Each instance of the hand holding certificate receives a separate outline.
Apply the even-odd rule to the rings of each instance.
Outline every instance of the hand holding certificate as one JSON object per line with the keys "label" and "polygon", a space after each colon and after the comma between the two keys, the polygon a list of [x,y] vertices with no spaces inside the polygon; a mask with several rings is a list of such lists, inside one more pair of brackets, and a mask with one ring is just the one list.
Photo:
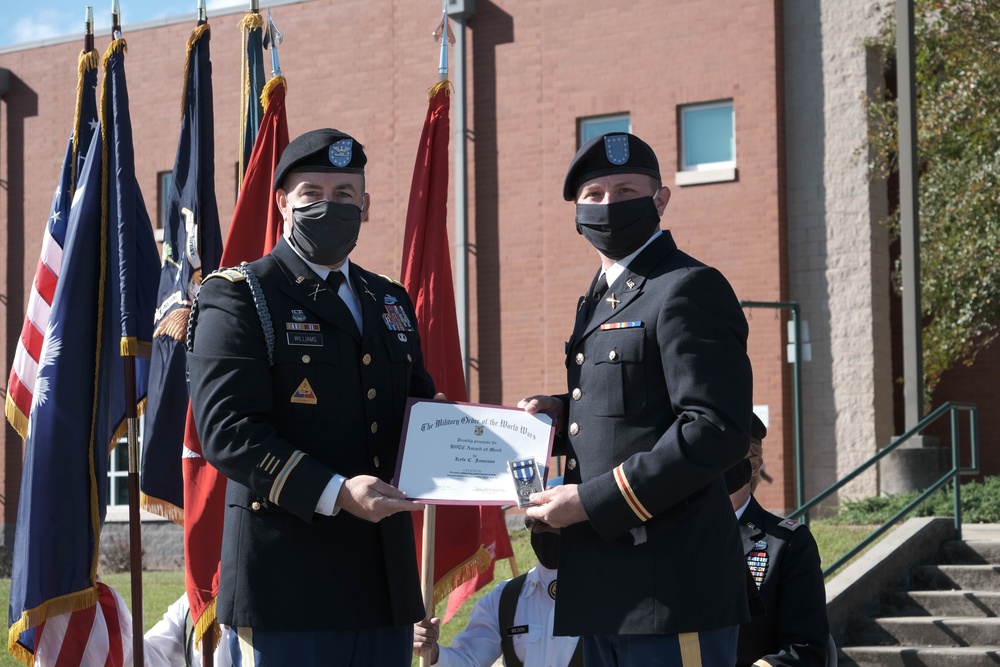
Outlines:
{"label": "hand holding certificate", "polygon": [[[554,436],[551,419],[543,414],[529,414],[521,409],[465,403],[411,399],[408,405],[396,475],[396,487],[407,493],[407,498],[429,504],[522,505],[531,493],[542,488],[539,463],[548,462]],[[529,489],[522,498],[517,489]],[[530,465],[523,463],[521,459],[534,459]]]}

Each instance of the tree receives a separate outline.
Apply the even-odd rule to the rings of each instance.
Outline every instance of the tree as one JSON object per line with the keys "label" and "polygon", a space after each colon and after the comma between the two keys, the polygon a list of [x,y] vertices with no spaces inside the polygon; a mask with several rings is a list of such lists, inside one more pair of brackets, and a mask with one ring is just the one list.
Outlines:
{"label": "tree", "polygon": [[[915,0],[914,21],[916,58],[921,274],[925,387],[929,398],[944,372],[959,364],[972,365],[977,354],[1000,335],[1000,96],[1000,3],[995,0]],[[872,177],[885,178],[896,172],[897,122],[896,101],[891,91],[881,99],[867,99],[870,124],[869,139],[872,150]],[[881,49],[887,74],[895,71],[895,14],[890,11],[873,45]],[[886,223],[898,235],[899,215],[898,207]]]}

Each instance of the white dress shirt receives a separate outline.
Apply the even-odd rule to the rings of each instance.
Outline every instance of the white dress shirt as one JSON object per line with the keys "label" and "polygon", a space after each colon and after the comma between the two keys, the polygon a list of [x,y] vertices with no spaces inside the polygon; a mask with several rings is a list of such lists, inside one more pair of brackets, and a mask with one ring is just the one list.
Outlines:
{"label": "white dress shirt", "polygon": [[[186,667],[185,654],[185,635],[187,616],[189,609],[187,594],[182,594],[180,598],[169,606],[162,619],[144,635],[144,656],[145,667]],[[222,636],[214,655],[214,667],[233,667],[230,652],[229,630],[221,626]],[[189,657],[191,667],[202,667],[201,653],[192,646]]]}
{"label": "white dress shirt", "polygon": [[[537,565],[528,572],[518,600],[514,617],[514,625],[528,625],[528,631],[514,636],[514,651],[525,667],[567,667],[579,641],[577,637],[553,637],[555,600],[548,594],[548,586],[556,579],[557,571]],[[470,616],[468,624],[453,640],[450,647],[441,647],[437,665],[445,667],[488,667],[502,656],[501,635],[507,628],[500,628],[498,615],[501,593],[507,582],[503,582],[477,602]]]}

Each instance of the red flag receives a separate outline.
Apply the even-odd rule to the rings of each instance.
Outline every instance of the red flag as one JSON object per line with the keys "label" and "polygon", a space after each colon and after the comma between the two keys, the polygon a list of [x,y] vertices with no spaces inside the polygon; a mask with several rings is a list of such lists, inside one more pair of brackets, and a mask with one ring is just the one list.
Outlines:
{"label": "red flag", "polygon": [[[207,629],[215,624],[215,600],[218,590],[226,482],[226,478],[204,460],[189,404],[185,431],[184,474],[184,510],[186,585],[195,631],[195,641],[199,642]],[[282,234],[282,220],[273,191],[273,174],[282,153],[289,142],[285,108],[285,80],[276,76],[265,87],[261,97],[264,101],[265,111],[236,205],[220,263],[225,268],[262,258],[273,248]]]}
{"label": "red flag", "polygon": [[[407,213],[402,264],[402,280],[414,305],[427,369],[434,379],[436,388],[451,400],[468,400],[461,356],[446,224],[449,173],[450,93],[448,82],[441,82],[433,88],[423,131],[417,153]],[[438,506],[434,558],[434,604],[454,591],[459,600],[448,603],[456,608],[479,588],[493,580],[493,559],[513,556],[500,507]],[[419,563],[423,519],[422,514],[414,513],[414,521]]]}

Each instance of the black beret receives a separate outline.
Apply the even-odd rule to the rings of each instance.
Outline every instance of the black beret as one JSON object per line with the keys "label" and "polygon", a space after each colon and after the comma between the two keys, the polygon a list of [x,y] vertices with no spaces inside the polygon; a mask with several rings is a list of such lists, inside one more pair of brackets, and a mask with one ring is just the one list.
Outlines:
{"label": "black beret", "polygon": [[766,427],[760,418],[754,412],[752,416],[751,433],[751,440],[758,444],[762,444],[762,440],[766,435],[767,430]]}
{"label": "black beret", "polygon": [[348,135],[335,129],[326,128],[311,131],[301,135],[289,143],[284,150],[275,171],[273,188],[276,190],[282,187],[285,177],[293,171],[302,170],[322,172],[331,171],[350,173],[363,173],[367,158],[361,144]]}
{"label": "black beret", "polygon": [[635,173],[648,175],[660,180],[660,174],[657,158],[648,144],[632,134],[618,132],[605,134],[590,140],[581,147],[571,162],[564,185],[564,200],[573,201],[581,184],[593,178],[616,173]]}

